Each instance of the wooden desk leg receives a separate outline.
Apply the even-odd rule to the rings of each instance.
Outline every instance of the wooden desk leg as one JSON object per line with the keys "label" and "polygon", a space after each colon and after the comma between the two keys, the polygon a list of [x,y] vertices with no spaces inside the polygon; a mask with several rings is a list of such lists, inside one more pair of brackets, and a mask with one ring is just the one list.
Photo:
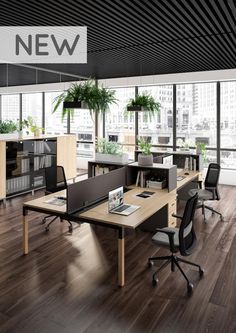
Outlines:
{"label": "wooden desk leg", "polygon": [[120,228],[119,230],[118,243],[118,285],[121,287],[123,287],[125,283],[125,245],[124,232],[124,228]]}
{"label": "wooden desk leg", "polygon": [[28,212],[24,207],[23,209],[23,222],[22,220],[23,224],[23,254],[28,254],[29,250],[28,241],[28,222],[27,218]]}

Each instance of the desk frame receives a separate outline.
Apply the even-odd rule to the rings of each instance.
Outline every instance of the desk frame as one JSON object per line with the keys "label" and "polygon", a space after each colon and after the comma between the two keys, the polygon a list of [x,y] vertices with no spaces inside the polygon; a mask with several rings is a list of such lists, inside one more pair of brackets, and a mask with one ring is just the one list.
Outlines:
{"label": "desk frame", "polygon": [[[173,191],[168,193],[166,191],[163,195],[163,190],[159,190],[158,194],[158,199],[161,192],[163,196],[158,202],[158,206],[154,208],[152,206],[152,210],[149,215],[144,216],[144,214],[142,211],[142,218],[133,225],[117,223],[108,220],[106,221],[101,218],[94,217],[94,213],[96,212],[96,209],[101,211],[101,206],[105,204],[99,204],[96,206],[86,210],[80,210],[82,211],[75,214],[68,214],[64,211],[55,210],[41,207],[44,199],[45,201],[45,196],[36,200],[40,202],[41,199],[41,205],[40,207],[31,202],[35,200],[24,203],[23,208],[23,252],[25,255],[29,253],[28,226],[28,221],[27,216],[29,211],[33,211],[46,214],[51,214],[59,217],[63,219],[67,219],[71,221],[79,223],[83,222],[117,230],[118,250],[118,285],[122,288],[125,284],[125,229],[127,228],[134,229],[141,224],[151,216],[155,215],[160,209],[167,205],[169,209],[169,204],[173,201],[173,197],[175,197],[177,189]],[[199,173],[193,173],[186,179],[179,183],[179,188],[199,175]],[[132,190],[126,193],[132,192],[130,199],[138,193],[144,190],[143,188],[135,188]],[[114,219],[114,215],[117,217],[121,217],[121,215],[112,214],[108,214]],[[136,202],[132,202],[131,200],[130,204],[139,204]],[[143,204],[143,208],[147,206]],[[129,202],[128,198],[126,202]],[[148,198],[143,200],[149,200]],[[57,193],[61,194],[60,192]]]}

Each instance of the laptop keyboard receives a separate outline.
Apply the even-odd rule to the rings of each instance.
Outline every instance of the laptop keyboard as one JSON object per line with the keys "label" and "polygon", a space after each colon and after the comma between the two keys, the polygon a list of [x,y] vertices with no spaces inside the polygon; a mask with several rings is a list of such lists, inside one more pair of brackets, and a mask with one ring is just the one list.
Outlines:
{"label": "laptop keyboard", "polygon": [[114,211],[119,212],[121,212],[125,210],[131,206],[129,205],[122,205],[122,206],[115,209],[114,210]]}

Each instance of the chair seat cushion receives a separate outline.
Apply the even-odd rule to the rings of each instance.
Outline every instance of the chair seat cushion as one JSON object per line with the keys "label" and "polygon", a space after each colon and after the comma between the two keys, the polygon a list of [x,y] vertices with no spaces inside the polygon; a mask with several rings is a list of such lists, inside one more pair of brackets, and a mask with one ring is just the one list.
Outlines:
{"label": "chair seat cushion", "polygon": [[[158,244],[169,246],[169,238],[167,234],[161,232],[157,232],[152,238],[153,242],[154,242]],[[167,227],[162,229],[164,232],[164,230],[169,231],[173,231],[175,232],[174,239],[174,243],[175,247],[179,248],[179,229],[177,228],[169,228]]]}
{"label": "chair seat cushion", "polygon": [[189,191],[189,195],[194,196],[197,192],[198,194],[199,201],[200,200],[212,200],[213,198],[213,194],[212,192],[205,189],[192,189]]}
{"label": "chair seat cushion", "polygon": [[[168,235],[162,232],[158,232],[152,237],[152,241],[155,243],[170,247],[169,246],[169,239]],[[175,232],[174,237],[174,245],[178,250],[179,246],[179,228],[172,228],[166,227],[161,230],[166,231],[170,231]],[[184,229],[184,237],[185,237],[191,232],[192,228],[192,222],[190,222],[188,226]]]}

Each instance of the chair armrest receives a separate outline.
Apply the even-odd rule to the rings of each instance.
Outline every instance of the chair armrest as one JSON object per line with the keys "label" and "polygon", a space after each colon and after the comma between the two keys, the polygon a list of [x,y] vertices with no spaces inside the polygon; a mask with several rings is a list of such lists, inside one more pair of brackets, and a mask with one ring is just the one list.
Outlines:
{"label": "chair armrest", "polygon": [[199,187],[199,189],[202,189],[202,185],[203,181],[201,180],[192,180],[192,183],[198,183]]}
{"label": "chair armrest", "polygon": [[176,218],[180,219],[184,218],[181,216],[176,214],[172,214],[172,216]]}
{"label": "chair armrest", "polygon": [[176,249],[174,243],[174,238],[175,232],[170,230],[164,230],[160,228],[156,228],[156,231],[159,232],[163,233],[167,235],[169,239],[170,248],[171,252],[176,252]]}

